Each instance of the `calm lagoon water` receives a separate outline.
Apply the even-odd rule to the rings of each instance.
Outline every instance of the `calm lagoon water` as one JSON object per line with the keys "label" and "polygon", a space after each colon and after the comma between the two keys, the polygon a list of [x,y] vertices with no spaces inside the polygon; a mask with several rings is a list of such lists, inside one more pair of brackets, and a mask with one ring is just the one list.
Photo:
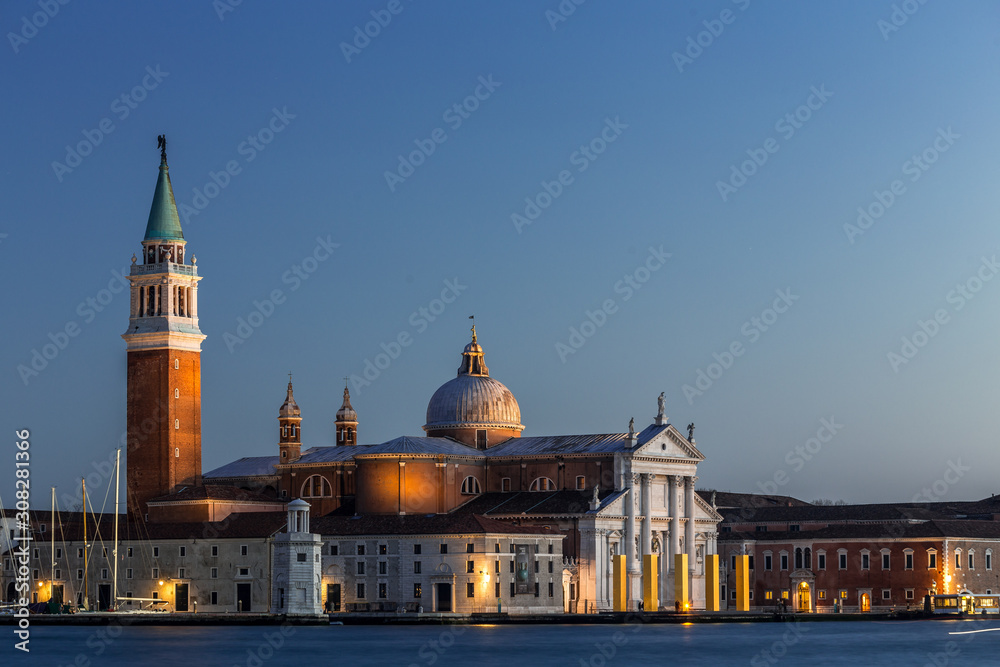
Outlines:
{"label": "calm lagoon water", "polygon": [[131,665],[205,667],[240,665],[244,667],[334,665],[460,665],[522,667],[533,665],[749,665],[762,667],[766,665],[1000,665],[1000,631],[956,636],[948,632],[1000,628],[1000,621],[958,620],[940,621],[884,622],[826,622],[684,625],[438,626],[342,626],[285,628],[273,627],[126,627],[116,638],[100,627],[32,627],[30,656],[13,649],[12,627],[5,627],[6,645],[0,649],[0,665],[80,666]]}

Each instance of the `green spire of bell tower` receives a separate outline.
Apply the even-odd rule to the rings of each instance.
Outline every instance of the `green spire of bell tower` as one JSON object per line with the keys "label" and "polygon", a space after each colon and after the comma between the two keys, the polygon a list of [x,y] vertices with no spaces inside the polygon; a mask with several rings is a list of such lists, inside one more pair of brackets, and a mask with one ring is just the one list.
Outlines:
{"label": "green spire of bell tower", "polygon": [[159,168],[159,173],[145,233],[144,241],[157,240],[184,240],[183,234],[180,223],[169,174],[169,169],[166,158],[166,143],[165,138],[162,134],[159,138],[161,151],[161,162]]}

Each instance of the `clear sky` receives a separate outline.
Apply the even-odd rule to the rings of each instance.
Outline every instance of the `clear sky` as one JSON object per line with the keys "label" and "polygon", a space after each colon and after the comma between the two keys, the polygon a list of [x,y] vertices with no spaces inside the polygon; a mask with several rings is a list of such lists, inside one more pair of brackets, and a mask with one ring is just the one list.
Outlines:
{"label": "clear sky", "polygon": [[[2,424],[9,444],[18,428],[30,430],[35,504],[46,507],[49,488],[71,497],[82,474],[100,475],[125,429],[127,298],[116,279],[140,246],[157,175],[156,134],[167,134],[171,176],[185,235],[201,274],[203,470],[243,457],[277,454],[277,414],[291,370],[307,446],[331,444],[345,376],[350,379],[363,444],[422,433],[427,400],[457,370],[473,313],[492,375],[514,391],[528,435],[621,432],[650,423],[664,391],[669,418],[683,430],[691,421],[704,454],[699,487],[863,501],[974,499],[1000,491],[996,482],[1000,307],[998,203],[1000,7],[994,2],[609,2],[241,2],[68,2],[49,18],[38,1],[9,0],[0,12],[4,133],[0,153],[0,272],[3,277]],[[0,465],[4,506],[12,506],[14,448],[5,446]],[[391,358],[379,354],[401,335],[410,343]]]}

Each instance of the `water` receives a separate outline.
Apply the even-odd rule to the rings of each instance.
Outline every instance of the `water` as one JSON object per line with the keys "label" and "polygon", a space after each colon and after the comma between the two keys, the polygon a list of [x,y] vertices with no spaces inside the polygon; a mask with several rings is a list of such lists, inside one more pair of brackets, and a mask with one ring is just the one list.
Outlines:
{"label": "water", "polygon": [[333,665],[457,665],[519,667],[538,665],[606,666],[611,665],[834,665],[1000,665],[1000,631],[952,637],[948,632],[1000,627],[1000,621],[956,620],[891,622],[816,622],[695,625],[419,626],[348,626],[292,627],[263,627],[125,627],[117,637],[114,628],[36,626],[31,629],[30,656],[14,649],[10,625],[0,633],[6,645],[0,646],[0,664],[89,667],[123,665],[206,667],[239,665],[243,667]]}

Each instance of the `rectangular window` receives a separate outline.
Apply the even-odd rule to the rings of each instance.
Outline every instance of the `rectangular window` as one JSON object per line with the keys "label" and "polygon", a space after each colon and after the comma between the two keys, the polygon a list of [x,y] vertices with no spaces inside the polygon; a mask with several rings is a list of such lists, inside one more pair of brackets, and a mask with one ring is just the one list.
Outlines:
{"label": "rectangular window", "polygon": [[154,579],[158,579],[159,577],[159,572],[158,568],[152,568],[152,574],[151,578]]}
{"label": "rectangular window", "polygon": [[936,553],[928,553],[928,569],[936,569]]}
{"label": "rectangular window", "polygon": [[754,556],[749,554],[748,559],[748,569],[753,570],[754,568]]}
{"label": "rectangular window", "polygon": [[467,598],[474,598],[475,584],[472,582],[467,582],[467,590],[466,592]]}
{"label": "rectangular window", "polygon": [[736,569],[736,563],[737,555],[732,553],[731,558],[731,570],[735,571]]}
{"label": "rectangular window", "polygon": [[250,568],[238,568],[238,572],[239,576],[244,577],[250,576]]}
{"label": "rectangular window", "polygon": [[212,579],[217,579],[218,577],[218,569],[217,567],[213,567],[212,569],[211,567],[211,571],[210,575]]}
{"label": "rectangular window", "polygon": [[421,554],[421,544],[414,544],[413,547],[413,552],[416,556]]}
{"label": "rectangular window", "polygon": [[993,554],[988,551],[985,556],[985,566],[987,570],[991,570],[992,568],[992,555]]}
{"label": "rectangular window", "polygon": [[554,565],[552,560],[549,560],[548,565],[548,572],[553,574],[554,570]]}
{"label": "rectangular window", "polygon": [[[773,591],[771,590],[766,590],[765,593],[765,600],[773,600]],[[736,599],[736,595],[737,591],[733,590],[735,591],[731,591],[732,597],[734,599]]]}
{"label": "rectangular window", "polygon": [[108,572],[110,571],[106,568],[102,568],[101,573],[101,579],[108,579],[109,577]]}
{"label": "rectangular window", "polygon": [[955,554],[955,568],[957,569],[961,569],[962,567],[961,558],[961,554],[960,552]]}
{"label": "rectangular window", "polygon": [[307,558],[307,554],[303,552],[302,553],[298,553],[296,554],[297,558],[297,562],[306,562]]}
{"label": "rectangular window", "polygon": [[84,549],[82,548],[78,548],[78,558],[84,558]]}
{"label": "rectangular window", "polygon": [[83,578],[83,570],[81,569],[77,569],[77,577],[75,577],[79,580],[82,580]]}
{"label": "rectangular window", "polygon": [[508,476],[501,479],[501,492],[510,492],[511,488],[511,480]]}
{"label": "rectangular window", "polygon": [[362,575],[366,574],[365,573],[365,562],[363,561],[358,561],[357,564],[357,574]]}
{"label": "rectangular window", "polygon": [[495,597],[499,598],[501,595],[501,587],[500,589],[501,584],[498,580],[495,584],[494,589],[494,593]]}
{"label": "rectangular window", "polygon": [[179,556],[181,557],[185,557],[186,555],[186,546],[180,546],[179,549]]}
{"label": "rectangular window", "polygon": [[357,555],[365,555],[365,545],[363,544],[358,544],[357,547]]}
{"label": "rectangular window", "polygon": [[501,570],[500,565],[500,561],[496,559],[495,564],[495,568],[494,570],[496,574],[499,574]]}
{"label": "rectangular window", "polygon": [[758,525],[754,528],[756,532],[767,532],[767,528],[766,525]]}
{"label": "rectangular window", "polygon": [[447,543],[441,543],[439,549],[440,547],[440,554],[447,554],[448,552],[448,547]]}
{"label": "rectangular window", "polygon": [[181,579],[185,578],[186,574],[186,572],[185,568],[179,568],[178,573],[178,578]]}
{"label": "rectangular window", "polygon": [[905,570],[913,570],[913,553],[905,553]]}
{"label": "rectangular window", "polygon": [[132,556],[133,558],[133,549],[132,547],[128,547],[127,550],[127,557],[131,558]]}
{"label": "rectangular window", "polygon": [[847,570],[847,557],[846,553],[839,553],[838,555],[839,565],[839,569],[843,570]]}
{"label": "rectangular window", "polygon": [[515,569],[515,564],[513,559],[509,563],[509,571],[510,573],[514,573]]}
{"label": "rectangular window", "polygon": [[218,603],[218,592],[214,591],[213,590],[210,594],[210,604],[215,605],[219,604]]}
{"label": "rectangular window", "polygon": [[56,551],[56,557],[57,559],[62,557],[62,548],[57,548]]}
{"label": "rectangular window", "polygon": [[155,599],[159,599],[159,596],[158,591],[154,591],[156,590],[152,591],[151,598],[155,600]]}
{"label": "rectangular window", "polygon": [[152,551],[153,551],[152,555],[154,559],[159,557],[159,548],[158,546],[154,546]]}
{"label": "rectangular window", "polygon": [[789,531],[792,532],[799,532],[800,530],[800,525],[798,524],[793,524],[789,525]]}
{"label": "rectangular window", "polygon": [[131,568],[127,568],[126,571],[126,579],[132,579],[133,577],[133,569]]}
{"label": "rectangular window", "polygon": [[586,490],[586,480],[585,476],[576,476],[576,490]]}
{"label": "rectangular window", "polygon": [[[764,570],[768,571],[772,570],[772,556],[769,554],[765,554],[764,559]],[[735,570],[735,564],[733,568]]]}
{"label": "rectangular window", "polygon": [[818,593],[818,599],[823,600],[827,599],[826,598],[826,591],[824,590],[819,590]]}
{"label": "rectangular window", "polygon": [[357,599],[363,599],[366,597],[365,592],[365,583],[357,583]]}
{"label": "rectangular window", "polygon": [[379,564],[379,574],[382,575],[386,575],[387,573],[387,561],[380,561]]}
{"label": "rectangular window", "polygon": [[379,555],[386,555],[387,553],[387,545],[385,544],[380,544],[378,547],[379,551]]}
{"label": "rectangular window", "polygon": [[540,561],[536,560],[534,562],[534,571],[535,573],[539,573],[539,562]]}
{"label": "rectangular window", "polygon": [[413,571],[416,575],[421,573],[421,561],[414,561],[413,566]]}
{"label": "rectangular window", "polygon": [[536,597],[540,597],[540,586],[539,582],[535,582],[534,587],[534,596]]}
{"label": "rectangular window", "polygon": [[788,570],[788,554],[780,554],[780,570]]}
{"label": "rectangular window", "polygon": [[817,554],[817,568],[820,570],[826,570],[826,554]]}
{"label": "rectangular window", "polygon": [[866,553],[861,554],[861,569],[866,570],[870,569],[870,555]]}
{"label": "rectangular window", "polygon": [[211,556],[216,557],[219,555],[219,549],[218,545],[212,545],[211,548]]}
{"label": "rectangular window", "polygon": [[968,566],[969,570],[974,569],[974,553],[970,552],[968,555]]}
{"label": "rectangular window", "polygon": [[891,589],[883,589],[882,592],[882,599],[885,600],[890,600],[891,598]]}
{"label": "rectangular window", "polygon": [[474,544],[472,543],[468,543],[467,546],[466,553],[475,553]]}
{"label": "rectangular window", "polygon": [[470,560],[471,561],[467,561],[467,568],[466,572],[469,573],[474,573],[475,571],[475,562]]}
{"label": "rectangular window", "polygon": [[241,545],[240,548],[240,555],[243,556],[248,556],[248,545]]}
{"label": "rectangular window", "polygon": [[882,556],[882,570],[886,570],[890,569],[890,554],[884,553]]}
{"label": "rectangular window", "polygon": [[840,599],[847,599],[848,595],[848,591],[843,589],[839,591],[839,595]]}
{"label": "rectangular window", "polygon": [[422,598],[422,583],[414,583],[413,588],[413,598]]}
{"label": "rectangular window", "polygon": [[905,589],[905,599],[910,600],[914,599],[914,590],[912,589]]}
{"label": "rectangular window", "polygon": [[339,555],[339,545],[334,544],[330,544],[329,551],[331,556],[335,556]]}
{"label": "rectangular window", "polygon": [[509,593],[510,597],[514,597],[516,594],[516,585],[514,581],[511,581],[509,585]]}
{"label": "rectangular window", "polygon": [[548,597],[552,598],[553,596],[554,598],[554,582],[549,582],[548,585]]}
{"label": "rectangular window", "polygon": [[387,583],[378,583],[378,597],[381,599],[387,599]]}
{"label": "rectangular window", "polygon": [[781,592],[781,597],[784,601],[789,599],[789,590],[784,588]]}

